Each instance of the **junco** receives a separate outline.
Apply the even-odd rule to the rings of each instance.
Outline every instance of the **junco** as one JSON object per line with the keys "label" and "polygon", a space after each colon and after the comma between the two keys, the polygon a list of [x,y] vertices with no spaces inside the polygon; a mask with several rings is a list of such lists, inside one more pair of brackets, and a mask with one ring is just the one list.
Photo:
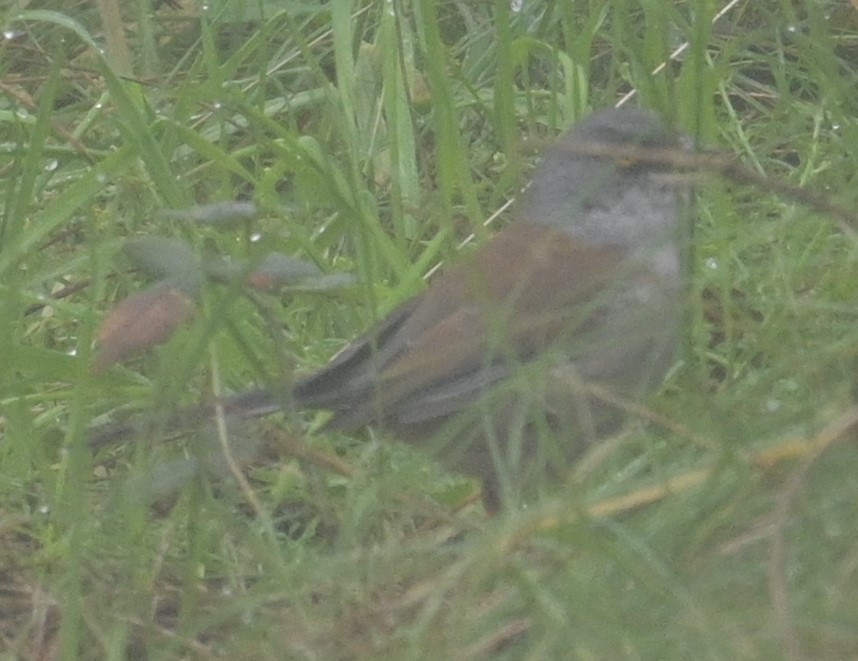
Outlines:
{"label": "junco", "polygon": [[679,144],[657,116],[648,111],[626,108],[600,111],[574,127],[547,150],[517,208],[515,220],[482,246],[433,280],[427,290],[400,305],[375,328],[340,352],[325,368],[280,390],[261,389],[224,399],[226,415],[244,419],[283,410],[326,409],[333,413],[327,428],[349,430],[373,424],[394,438],[427,446],[450,468],[481,479],[486,509],[495,510],[558,472],[622,416],[603,394],[632,400],[663,377],[677,345],[682,315],[683,280],[678,181],[665,154]]}
{"label": "junco", "polygon": [[600,111],[574,127],[547,150],[519,204],[515,220],[475,252],[446,270],[422,293],[400,305],[375,328],[340,352],[326,367],[282,391],[256,390],[226,399],[223,409],[239,417],[255,417],[286,409],[328,409],[334,414],[326,427],[347,430],[375,424],[397,439],[431,445],[446,466],[482,479],[484,502],[490,510],[558,470],[618,419],[618,410],[600,399],[599,391],[633,399],[664,376],[678,342],[683,294],[677,179],[664,155],[679,144],[660,119],[646,110],[628,108]]}

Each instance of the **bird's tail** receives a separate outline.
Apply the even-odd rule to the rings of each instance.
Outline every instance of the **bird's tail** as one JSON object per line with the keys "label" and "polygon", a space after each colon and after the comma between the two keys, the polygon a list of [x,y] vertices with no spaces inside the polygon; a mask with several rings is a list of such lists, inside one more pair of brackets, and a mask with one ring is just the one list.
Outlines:
{"label": "bird's tail", "polygon": [[124,421],[111,421],[91,427],[88,433],[89,445],[95,451],[107,446],[141,437],[155,435],[165,440],[188,434],[214,419],[220,408],[228,420],[245,420],[269,415],[282,410],[291,408],[289,392],[279,393],[274,390],[261,388],[223,398],[219,405],[209,404],[186,408],[169,414],[166,418],[149,413],[135,415]]}

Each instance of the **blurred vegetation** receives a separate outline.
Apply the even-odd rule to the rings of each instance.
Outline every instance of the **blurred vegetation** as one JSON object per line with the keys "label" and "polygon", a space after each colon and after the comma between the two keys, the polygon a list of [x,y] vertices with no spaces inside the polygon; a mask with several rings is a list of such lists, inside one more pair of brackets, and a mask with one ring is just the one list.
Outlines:
{"label": "blurred vegetation", "polygon": [[[234,431],[234,461],[215,461],[202,441],[141,442],[90,452],[87,426],[132,411],[162,411],[322,365],[337,349],[422,286],[425,274],[492,235],[488,220],[525,182],[536,151],[563,127],[632,93],[630,102],[654,108],[702,145],[736,155],[747,168],[858,209],[858,8],[841,0],[680,1],[592,0],[573,2],[281,2],[113,0],[57,3],[19,0],[0,9],[0,635],[4,658],[297,658],[722,659],[858,657],[858,496],[855,412],[858,281],[856,228],[762,186],[704,176],[694,205],[692,271],[686,347],[643,419],[590,455],[556,494],[490,520],[469,500],[475,485],[443,472],[421,453],[386,442],[314,433],[315,417],[274,421]],[[122,246],[160,236],[195,253],[259,266],[271,252],[290,257],[334,278],[329,286],[248,292],[238,283],[196,282],[194,318],[167,342],[97,374],[92,370],[96,333],[109,309],[149,286]],[[233,223],[203,222],[192,209],[231,202],[252,203],[254,211]]]}

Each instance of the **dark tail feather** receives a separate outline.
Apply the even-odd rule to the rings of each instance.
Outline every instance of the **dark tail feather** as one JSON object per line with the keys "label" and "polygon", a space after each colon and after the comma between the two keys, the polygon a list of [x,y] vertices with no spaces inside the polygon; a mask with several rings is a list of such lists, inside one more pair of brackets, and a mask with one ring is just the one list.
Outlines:
{"label": "dark tail feather", "polygon": [[[160,439],[167,440],[189,433],[205,424],[215,416],[216,405],[208,404],[174,412],[166,418],[148,413],[134,416],[124,421],[106,423],[92,427],[88,435],[90,448],[95,451],[107,446],[146,436],[156,436]],[[257,389],[225,398],[221,404],[226,417],[243,420],[266,416],[290,407],[288,397],[266,389]]]}
{"label": "dark tail feather", "polygon": [[283,410],[293,408],[287,396],[268,389],[257,389],[228,397],[222,403],[225,414],[234,416],[241,419],[247,419],[266,416]]}

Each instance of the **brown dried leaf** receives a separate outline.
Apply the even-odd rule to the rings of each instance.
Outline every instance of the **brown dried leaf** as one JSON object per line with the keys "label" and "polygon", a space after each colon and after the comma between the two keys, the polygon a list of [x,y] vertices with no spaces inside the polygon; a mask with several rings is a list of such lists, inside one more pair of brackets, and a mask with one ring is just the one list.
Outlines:
{"label": "brown dried leaf", "polygon": [[146,350],[169,339],[177,328],[191,317],[195,309],[193,301],[172,284],[162,282],[144,291],[135,294],[125,299],[109,312],[98,331],[98,347],[93,363],[92,368],[95,373],[100,373],[115,363],[135,354]]}

